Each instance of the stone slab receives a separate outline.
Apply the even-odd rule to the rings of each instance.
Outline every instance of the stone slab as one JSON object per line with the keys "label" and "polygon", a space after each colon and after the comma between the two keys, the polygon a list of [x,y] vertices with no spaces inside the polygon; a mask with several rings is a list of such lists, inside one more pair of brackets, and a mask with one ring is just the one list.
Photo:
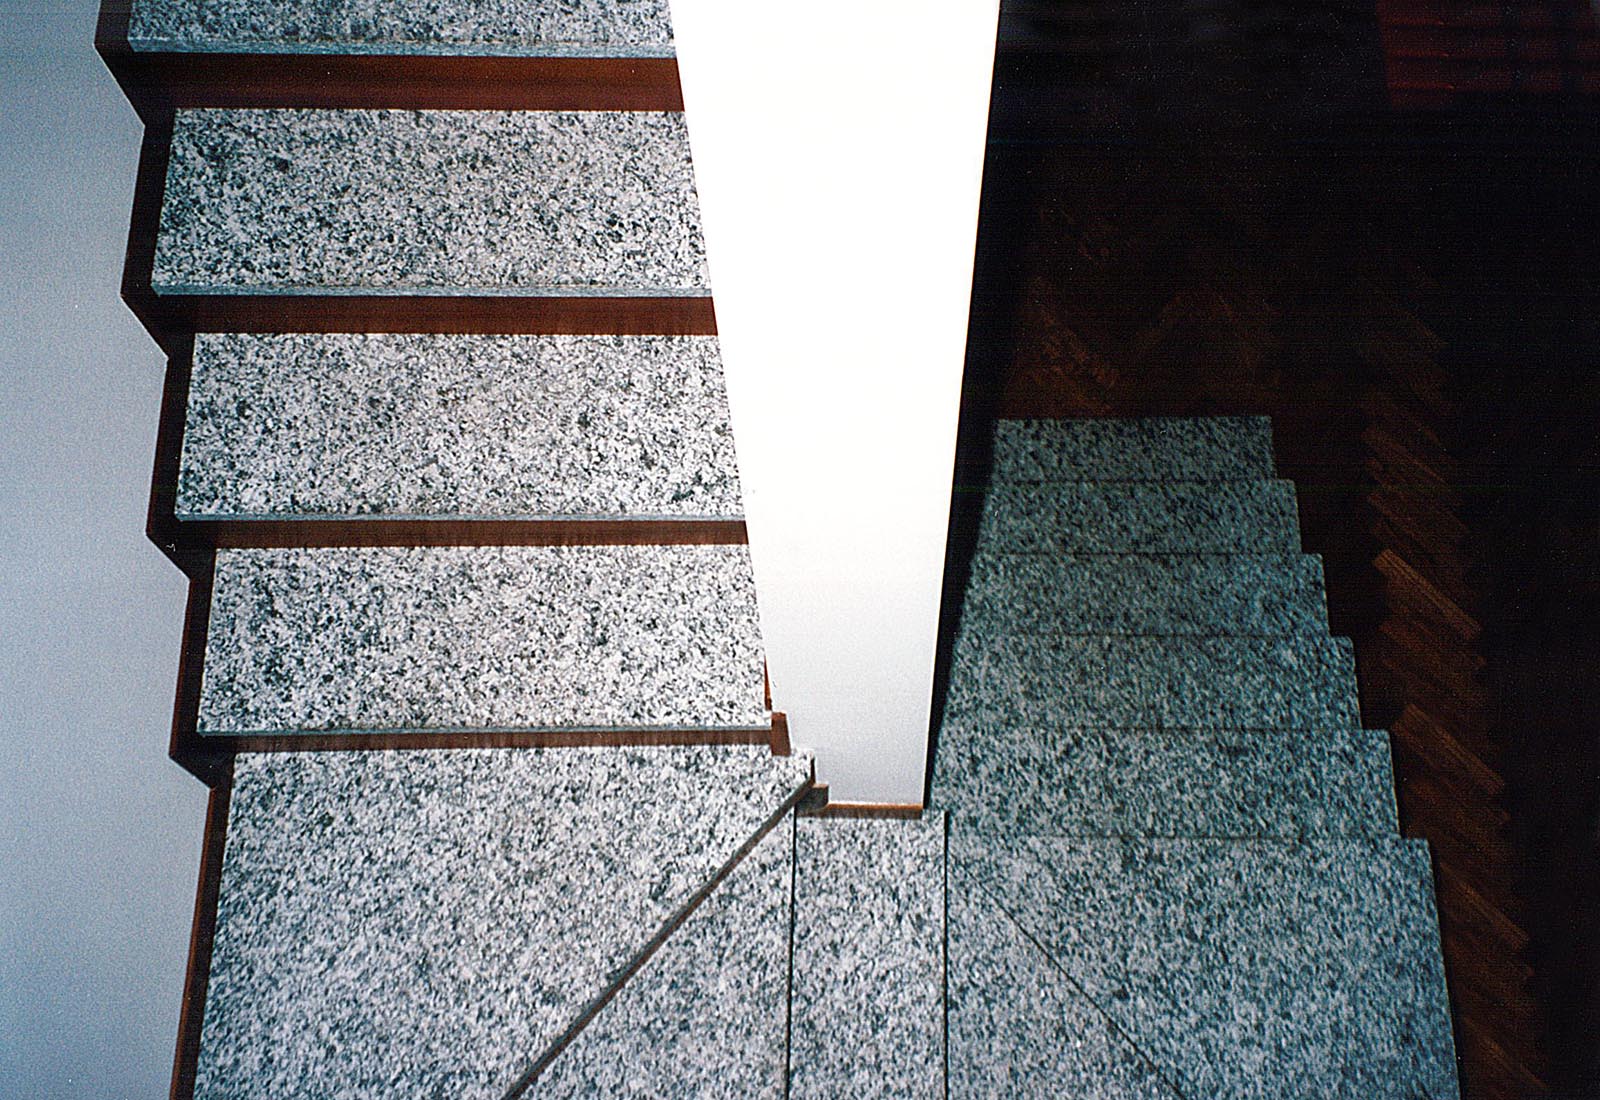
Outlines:
{"label": "stone slab", "polygon": [[992,458],[993,482],[1056,480],[1204,481],[1274,477],[1270,420],[1265,417],[1212,417],[1198,418],[999,420],[994,426]]}

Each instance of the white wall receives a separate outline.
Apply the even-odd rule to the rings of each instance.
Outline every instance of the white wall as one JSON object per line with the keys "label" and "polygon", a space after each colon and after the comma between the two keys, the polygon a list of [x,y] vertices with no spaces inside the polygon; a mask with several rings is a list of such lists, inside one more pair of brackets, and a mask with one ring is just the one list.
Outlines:
{"label": "white wall", "polygon": [[840,801],[921,803],[939,602],[996,25],[998,0],[815,0],[798,8],[736,0],[672,0],[672,12],[776,708],[788,712],[796,745],[816,751],[820,778]]}

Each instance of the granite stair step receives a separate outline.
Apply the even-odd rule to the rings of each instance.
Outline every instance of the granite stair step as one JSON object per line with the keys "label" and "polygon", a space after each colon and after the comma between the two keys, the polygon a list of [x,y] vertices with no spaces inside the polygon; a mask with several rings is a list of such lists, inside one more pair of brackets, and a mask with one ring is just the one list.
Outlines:
{"label": "granite stair step", "polygon": [[946,708],[947,719],[980,715],[1015,725],[1045,722],[1079,728],[1252,730],[1257,729],[1350,730],[1359,726],[1353,649],[1347,639],[1301,635],[1273,638],[1008,635],[993,638],[964,632],[957,638]]}
{"label": "granite stair step", "polygon": [[1035,633],[1185,635],[1278,635],[1327,632],[1327,620],[1321,559],[1308,555],[1046,555],[978,553],[973,560],[962,607],[962,623],[991,636],[1009,632]]}
{"label": "granite stair step", "polygon": [[698,731],[757,729],[769,726],[755,592],[746,546],[688,546],[406,547],[223,550],[216,557],[196,725],[199,736],[247,744],[250,737],[444,730],[489,735],[541,730]]}
{"label": "granite stair step", "polygon": [[1291,1100],[1311,1096],[1372,1100],[1443,1100],[1459,1093],[1426,844],[1395,839],[1290,841],[1116,840],[969,836],[955,824],[951,836],[951,1095],[1225,1097],[1243,1100]]}
{"label": "granite stair step", "polygon": [[[495,749],[241,754],[234,762],[201,1032],[195,1056],[195,1097],[206,1100],[315,1095],[382,1099],[403,1093],[498,1100],[584,1019],[605,1019],[635,982],[648,982],[720,907],[718,893],[745,896],[748,868],[759,868],[752,894],[784,910],[780,935],[742,941],[740,951],[786,947],[788,811],[810,785],[810,761],[751,746],[665,746],[644,748]],[[704,1027],[773,1028],[764,1020],[701,1022]],[[781,953],[764,980],[781,994],[784,974]],[[770,851],[777,851],[778,898],[771,892]],[[775,846],[755,843],[768,830],[782,838]],[[737,920],[754,920],[741,901]]]}
{"label": "granite stair step", "polygon": [[784,1097],[791,931],[795,877],[794,817],[791,813],[774,826],[580,1030],[530,1073],[526,1086],[507,1095],[527,1098],[684,1096],[716,1100],[780,1100]]}
{"label": "granite stair step", "polygon": [[994,426],[992,446],[992,480],[993,484],[1044,481],[1224,481],[1274,478],[1270,419],[1263,417],[1000,420]]}
{"label": "granite stair step", "polygon": [[1398,830],[1388,734],[1370,730],[1160,730],[1072,728],[1048,721],[1019,725],[975,717],[944,722],[937,736],[931,802],[977,833],[1080,837],[1201,837],[1220,838],[1391,837]]}
{"label": "granite stair step", "polygon": [[[713,332],[704,252],[686,128],[681,113],[633,111],[542,111],[228,108],[178,110],[172,124],[146,298],[131,294],[154,328],[185,321],[202,330]],[[136,288],[142,272],[129,269]]]}
{"label": "granite stair step", "polygon": [[978,531],[978,545],[987,553],[1108,554],[1294,554],[1301,551],[1294,485],[1282,480],[1199,482],[1049,482],[997,484],[986,493]]}
{"label": "granite stair step", "polygon": [[916,820],[808,816],[797,820],[789,1096],[796,1100],[822,1100],[850,1096],[924,1098],[944,1094],[945,824],[942,814],[926,813]]}
{"label": "granite stair step", "polygon": [[740,520],[743,510],[716,337],[384,334],[202,334],[195,339],[174,498],[176,520],[236,532],[260,521],[357,520],[365,523],[572,520]]}

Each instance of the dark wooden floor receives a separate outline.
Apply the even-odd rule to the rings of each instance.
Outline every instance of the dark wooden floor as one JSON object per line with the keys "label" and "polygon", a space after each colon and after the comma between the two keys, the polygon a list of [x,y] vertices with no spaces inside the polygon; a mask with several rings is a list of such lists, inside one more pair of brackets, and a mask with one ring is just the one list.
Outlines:
{"label": "dark wooden floor", "polygon": [[[1038,54],[1003,56],[991,128],[963,417],[963,461],[975,462],[984,423],[994,416],[1108,416],[1264,412],[1274,417],[1280,472],[1299,484],[1306,549],[1326,557],[1333,628],[1356,642],[1365,724],[1392,730],[1403,831],[1432,841],[1464,1089],[1467,1097],[1600,1097],[1600,647],[1600,205],[1600,147],[1581,101],[1516,102],[1442,114],[1391,110],[1378,53],[1339,60],[1376,42],[1352,15],[1305,65],[1287,69],[1269,43],[1261,69],[1250,69],[1248,36],[1232,45],[1209,112],[1205,62],[1190,64],[1181,89],[1165,91],[1126,43],[1116,65],[1053,84],[1038,81]],[[1335,74],[1364,73],[1337,101],[1323,94]]]}

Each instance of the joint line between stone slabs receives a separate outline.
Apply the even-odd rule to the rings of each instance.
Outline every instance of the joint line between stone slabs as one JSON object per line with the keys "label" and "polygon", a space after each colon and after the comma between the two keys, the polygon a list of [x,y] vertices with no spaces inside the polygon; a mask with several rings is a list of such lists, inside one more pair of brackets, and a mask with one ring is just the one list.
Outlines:
{"label": "joint line between stone slabs", "polygon": [[811,788],[814,773],[798,790],[789,796],[775,814],[755,832],[709,882],[697,891],[677,914],[669,919],[610,985],[582,1012],[578,1018],[505,1092],[503,1100],[519,1100],[579,1034],[642,969],[659,949],[674,935],[701,904],[779,823]]}
{"label": "joint line between stone slabs", "polygon": [[1162,1066],[1152,1059],[1130,1033],[1123,1028],[1073,977],[1057,959],[1055,954],[1036,938],[988,888],[970,880],[964,885],[985,895],[1003,917],[1030,943],[1038,950],[1048,963],[1079,995],[1088,1006],[1104,1020],[1109,1028],[1150,1067],[1152,1073],[1180,1100],[1188,1100],[1187,1094],[1165,1073]]}

